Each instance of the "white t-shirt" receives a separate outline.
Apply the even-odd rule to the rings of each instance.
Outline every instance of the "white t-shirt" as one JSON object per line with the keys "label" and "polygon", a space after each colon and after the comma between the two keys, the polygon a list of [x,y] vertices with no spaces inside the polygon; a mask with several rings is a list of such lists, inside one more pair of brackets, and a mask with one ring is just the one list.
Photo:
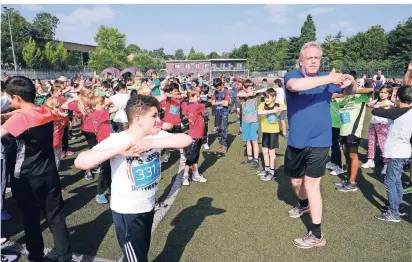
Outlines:
{"label": "white t-shirt", "polygon": [[[158,184],[161,177],[161,164],[160,159],[161,153],[161,149],[155,149],[142,153],[141,157],[127,158],[122,155],[117,155],[110,160],[112,181],[111,188],[111,201],[110,208],[117,213],[126,214],[135,214],[148,212],[154,209],[155,201],[155,196],[158,189]],[[111,133],[110,136],[94,147],[94,149],[106,149],[130,142],[131,138],[125,131],[118,133]],[[171,136],[171,133],[160,131],[155,135],[146,136],[147,139],[161,138]]]}
{"label": "white t-shirt", "polygon": [[[380,82],[381,80],[382,84],[385,84],[385,80],[386,82],[384,75],[381,75],[380,78]],[[378,75],[374,75],[373,80],[376,81],[377,81],[377,79]]]}
{"label": "white t-shirt", "polygon": [[[370,123],[373,124],[390,124],[392,120],[385,118],[373,115],[371,117]],[[385,100],[387,101],[383,102],[389,106],[387,107],[384,108],[386,109],[391,108],[389,107],[394,105],[393,104],[390,100]],[[378,100],[374,100],[373,103],[376,104]]]}
{"label": "white t-shirt", "polygon": [[283,88],[279,87],[275,88],[275,90],[277,95],[276,96],[276,102],[278,103],[285,104],[285,93]]}
{"label": "white t-shirt", "polygon": [[127,103],[130,98],[130,94],[126,94],[118,93],[118,94],[111,96],[110,99],[111,100],[113,104],[118,110],[115,115],[113,120],[114,122],[127,123],[128,121],[125,109]]}

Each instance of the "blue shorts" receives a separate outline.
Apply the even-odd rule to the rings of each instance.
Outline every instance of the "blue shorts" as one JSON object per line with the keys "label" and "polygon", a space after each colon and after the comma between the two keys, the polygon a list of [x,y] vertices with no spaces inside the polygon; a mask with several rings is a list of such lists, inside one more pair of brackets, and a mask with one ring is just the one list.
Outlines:
{"label": "blue shorts", "polygon": [[242,123],[242,139],[244,142],[247,141],[256,141],[258,140],[258,136],[259,122],[253,122],[251,123]]}

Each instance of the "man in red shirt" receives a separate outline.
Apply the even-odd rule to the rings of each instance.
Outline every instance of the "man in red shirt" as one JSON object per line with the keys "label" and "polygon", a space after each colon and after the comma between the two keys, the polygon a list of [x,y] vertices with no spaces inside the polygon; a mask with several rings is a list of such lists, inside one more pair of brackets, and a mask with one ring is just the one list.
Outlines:
{"label": "man in red shirt", "polygon": [[[203,116],[206,106],[207,105],[203,103],[199,103],[200,98],[199,94],[195,91],[189,91],[188,93],[189,103],[186,102],[182,103],[182,112],[187,116],[189,124],[189,130],[188,134],[192,137],[193,141],[191,145],[186,150],[186,163],[184,171],[183,181],[183,185],[189,186],[189,171],[191,166],[193,173],[192,177],[192,181],[203,182],[201,183],[207,182],[207,179],[202,176],[198,171],[198,162],[200,154],[200,150],[202,145],[204,134],[204,126],[205,124]],[[209,106],[211,105],[209,102]]]}
{"label": "man in red shirt", "polygon": [[18,143],[17,161],[14,178],[11,185],[19,207],[22,212],[26,246],[29,252],[28,261],[44,261],[44,245],[40,223],[40,213],[43,212],[54,239],[56,254],[59,262],[72,261],[72,252],[63,209],[64,209],[60,181],[56,167],[53,146],[53,116],[49,107],[39,107],[34,104],[36,92],[34,84],[28,77],[16,76],[9,79],[5,84],[5,90],[11,101],[11,107],[18,109],[6,120],[1,129],[1,137],[10,134],[16,138]]}

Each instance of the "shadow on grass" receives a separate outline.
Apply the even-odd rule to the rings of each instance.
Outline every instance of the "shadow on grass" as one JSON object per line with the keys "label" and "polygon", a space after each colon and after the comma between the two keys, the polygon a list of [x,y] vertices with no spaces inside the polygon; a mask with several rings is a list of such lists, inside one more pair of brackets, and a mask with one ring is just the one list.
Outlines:
{"label": "shadow on grass", "polygon": [[168,161],[169,162],[163,163],[161,165],[162,172],[165,171],[171,167],[177,162],[180,161],[180,150],[178,149],[173,151],[169,151],[170,153],[170,157]]}
{"label": "shadow on grass", "polygon": [[284,165],[282,165],[277,168],[276,173],[276,180],[278,183],[278,188],[277,195],[278,199],[284,202],[289,205],[293,206],[297,203],[297,198],[292,186],[290,177],[286,176],[284,173]]}
{"label": "shadow on grass", "polygon": [[186,246],[192,238],[196,231],[206,218],[208,216],[219,215],[227,211],[226,210],[213,207],[212,204],[213,198],[207,197],[203,197],[198,200],[196,205],[184,209],[172,220],[171,225],[175,227],[169,232],[164,249],[153,261],[156,262],[161,262],[165,261],[170,262],[178,262],[181,258]]}

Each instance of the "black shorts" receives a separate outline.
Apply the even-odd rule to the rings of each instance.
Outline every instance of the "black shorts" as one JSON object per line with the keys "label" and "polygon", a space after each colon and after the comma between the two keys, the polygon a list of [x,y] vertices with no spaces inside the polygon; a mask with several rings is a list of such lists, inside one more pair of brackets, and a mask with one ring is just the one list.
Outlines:
{"label": "black shorts", "polygon": [[344,145],[348,147],[349,153],[358,153],[358,149],[361,142],[361,138],[358,137],[353,135],[349,135],[347,136],[340,136],[339,140],[341,145]]}
{"label": "black shorts", "polygon": [[168,130],[167,131],[167,132],[175,134],[176,133],[182,133],[182,130],[181,125],[174,125],[172,129]]}
{"label": "black shorts", "polygon": [[202,146],[203,138],[199,139],[193,139],[193,141],[191,145],[185,149],[186,157],[186,165],[189,166],[194,165],[192,164],[197,164],[199,159],[201,147]]}
{"label": "black shorts", "polygon": [[262,133],[262,146],[263,148],[267,148],[271,150],[277,148],[279,148],[279,133]]}
{"label": "black shorts", "polygon": [[289,146],[287,146],[284,159],[284,170],[286,175],[293,178],[303,178],[305,175],[309,177],[315,178],[319,178],[325,174],[326,164],[329,160],[329,147],[306,147],[302,149]]}

